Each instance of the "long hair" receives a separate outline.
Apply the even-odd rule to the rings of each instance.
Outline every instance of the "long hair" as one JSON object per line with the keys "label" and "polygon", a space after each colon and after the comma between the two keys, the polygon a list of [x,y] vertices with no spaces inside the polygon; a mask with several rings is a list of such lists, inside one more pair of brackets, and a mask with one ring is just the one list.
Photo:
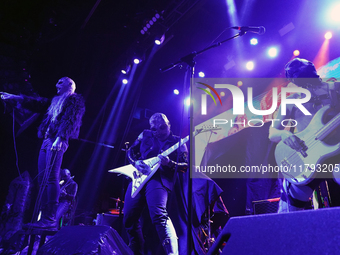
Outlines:
{"label": "long hair", "polygon": [[49,116],[51,120],[51,122],[54,122],[58,116],[62,111],[63,107],[63,104],[67,97],[73,94],[75,90],[75,84],[73,80],[67,77],[69,79],[70,83],[70,87],[68,91],[59,96],[55,96],[52,100],[50,107],[48,109],[47,113]]}

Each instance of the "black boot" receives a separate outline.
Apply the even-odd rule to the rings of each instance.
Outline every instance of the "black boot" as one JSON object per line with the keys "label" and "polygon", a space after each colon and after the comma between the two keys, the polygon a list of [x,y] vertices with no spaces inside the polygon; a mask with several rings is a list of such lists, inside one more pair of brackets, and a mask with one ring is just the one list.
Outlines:
{"label": "black boot", "polygon": [[178,255],[178,242],[177,237],[173,237],[171,238],[165,239],[162,244],[167,255]]}
{"label": "black boot", "polygon": [[57,203],[50,203],[43,209],[41,219],[38,221],[34,223],[30,223],[23,226],[24,229],[32,228],[33,229],[38,229],[53,230],[57,230],[56,215],[56,213],[58,205]]}

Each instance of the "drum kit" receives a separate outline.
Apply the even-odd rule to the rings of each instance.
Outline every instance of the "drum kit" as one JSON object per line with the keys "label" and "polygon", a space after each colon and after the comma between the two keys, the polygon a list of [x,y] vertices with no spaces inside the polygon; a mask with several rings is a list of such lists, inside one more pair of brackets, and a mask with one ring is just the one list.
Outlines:
{"label": "drum kit", "polygon": [[123,209],[124,201],[120,200],[119,196],[118,198],[110,197],[110,200],[113,200],[115,205],[115,208],[110,208],[108,212],[109,213],[113,215],[119,215],[123,214]]}

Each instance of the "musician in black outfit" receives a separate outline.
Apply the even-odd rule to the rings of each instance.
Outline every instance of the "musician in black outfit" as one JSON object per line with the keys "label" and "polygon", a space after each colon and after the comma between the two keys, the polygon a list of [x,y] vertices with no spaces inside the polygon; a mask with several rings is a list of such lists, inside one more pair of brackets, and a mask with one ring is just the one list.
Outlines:
{"label": "musician in black outfit", "polygon": [[60,188],[59,203],[56,215],[56,221],[58,225],[62,216],[63,217],[67,211],[71,209],[72,205],[74,205],[76,194],[78,189],[78,185],[73,179],[69,170],[67,169],[61,169],[60,172],[61,179],[62,183],[61,182]]}
{"label": "musician in black outfit", "polygon": [[70,139],[74,139],[78,138],[83,115],[85,111],[85,103],[83,97],[79,94],[75,93],[76,85],[74,81],[68,77],[63,77],[56,83],[57,94],[52,100],[47,98],[39,97],[32,97],[24,95],[15,95],[4,92],[0,92],[2,101],[16,102],[18,106],[39,113],[45,113],[43,120],[38,129],[38,137],[43,139],[39,154],[38,163],[38,180],[40,189],[36,204],[39,205],[42,211],[42,215],[40,220],[31,224],[24,225],[23,228],[30,228],[54,230],[56,227],[56,213],[58,206],[59,193],[60,189],[59,184],[59,174],[64,154],[68,148]]}
{"label": "musician in black outfit", "polygon": [[[281,108],[277,117],[280,121],[276,121],[274,125],[270,128],[269,137],[271,141],[278,142],[282,141],[294,150],[309,153],[307,144],[294,134],[295,133],[310,129],[309,125],[314,115],[325,105],[332,105],[332,110],[327,117],[332,118],[339,110],[339,83],[330,83],[322,82],[317,73],[313,63],[305,59],[295,58],[286,64],[285,69],[287,79],[297,86],[304,88],[311,92],[311,99],[302,105],[312,114],[307,116],[293,104],[288,104],[286,115],[281,116]],[[278,213],[285,212],[303,210],[309,202],[314,189],[326,178],[333,178],[332,174],[329,171],[325,176],[318,173],[305,185],[297,185],[286,180],[283,181],[283,187]],[[298,122],[293,132],[284,130],[281,121],[290,118]],[[326,160],[321,164],[330,164],[339,163],[340,160],[335,156]],[[303,98],[306,96],[302,93],[296,93],[287,98]],[[340,142],[338,135],[332,138],[336,143]],[[296,170],[300,172],[300,167],[296,165]]]}
{"label": "musician in black outfit", "polygon": [[[176,168],[180,171],[186,171],[188,166],[187,163],[187,148],[185,144],[173,153],[168,156],[158,155],[179,141],[179,137],[173,135],[170,129],[170,122],[164,114],[160,113],[155,113],[149,120],[150,126],[150,130],[145,130],[139,135],[137,139],[128,151],[128,157],[131,164],[144,174],[150,173],[150,168],[145,165],[142,160],[157,156],[161,159],[161,165],[157,171],[134,198],[131,197],[131,183],[130,183],[125,196],[124,215],[124,224],[128,234],[131,248],[135,254],[143,254],[144,240],[139,219],[143,209],[147,205],[150,214],[151,220],[156,229],[163,246],[167,254],[178,254],[178,243],[176,233],[172,223],[168,215],[166,206],[169,194],[173,187],[174,175]],[[177,152],[179,155],[177,163]]]}

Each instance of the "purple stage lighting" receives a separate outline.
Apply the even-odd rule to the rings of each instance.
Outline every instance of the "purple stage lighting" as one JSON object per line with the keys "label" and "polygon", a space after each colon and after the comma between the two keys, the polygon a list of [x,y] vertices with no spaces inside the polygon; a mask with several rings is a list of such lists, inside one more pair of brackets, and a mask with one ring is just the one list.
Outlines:
{"label": "purple stage lighting", "polygon": [[278,48],[272,47],[268,49],[268,56],[272,58],[276,57],[278,54],[278,50],[276,49]]}
{"label": "purple stage lighting", "polygon": [[258,40],[256,38],[252,38],[250,41],[250,44],[253,45],[257,45],[258,44]]}
{"label": "purple stage lighting", "polygon": [[246,69],[251,71],[252,70],[254,69],[254,62],[252,61],[248,61],[246,64]]}

